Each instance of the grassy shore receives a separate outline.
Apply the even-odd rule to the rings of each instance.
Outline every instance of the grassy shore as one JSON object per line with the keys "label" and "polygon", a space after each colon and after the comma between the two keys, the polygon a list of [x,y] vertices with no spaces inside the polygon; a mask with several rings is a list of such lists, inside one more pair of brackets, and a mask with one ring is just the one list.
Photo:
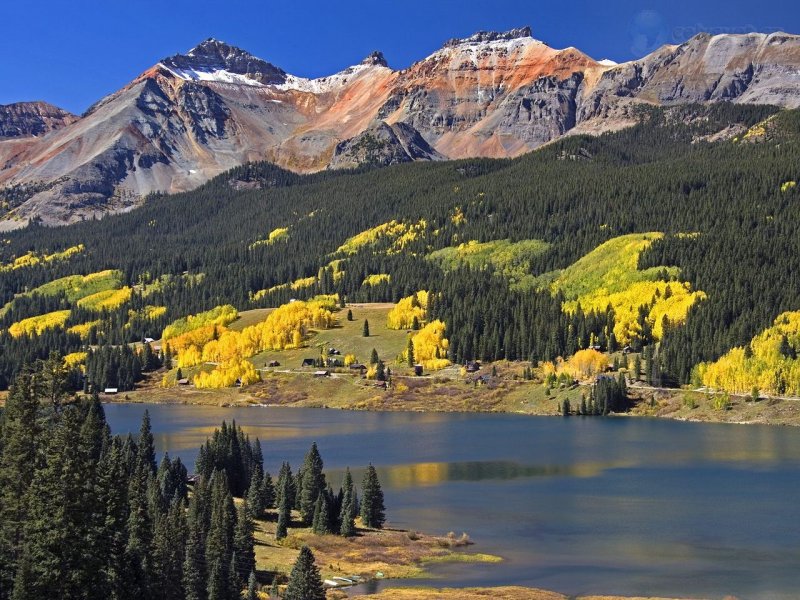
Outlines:
{"label": "grassy shore", "polygon": [[356,536],[349,538],[332,535],[319,536],[300,524],[298,513],[293,513],[293,522],[287,537],[280,541],[275,541],[276,517],[275,511],[268,511],[266,518],[257,521],[255,534],[257,567],[260,577],[270,580],[277,575],[279,581],[285,583],[302,546],[306,545],[312,549],[323,579],[357,576],[366,581],[378,578],[404,579],[428,576],[426,565],[445,562],[477,562],[492,563],[501,561],[501,557],[466,551],[472,543],[466,535],[457,536],[453,533],[443,536],[435,536],[411,531],[389,528],[378,530],[359,527]]}
{"label": "grassy shore", "polygon": [[[496,363],[497,377],[490,376],[487,384],[477,384],[454,369],[428,376],[395,375],[392,386],[385,390],[368,381],[343,369],[327,378],[315,378],[311,369],[286,372],[263,371],[262,382],[243,389],[199,390],[191,386],[159,387],[160,374],[150,378],[134,392],[104,397],[106,401],[190,404],[224,406],[271,405],[346,409],[351,410],[449,412],[497,412],[549,416],[559,416],[559,406],[567,399],[574,408],[580,404],[581,397],[589,393],[588,385],[549,389],[539,382],[522,379],[523,363]],[[634,404],[628,415],[702,422],[721,422],[747,424],[800,425],[800,400],[763,398],[754,403],[746,396],[730,396],[726,407],[720,408],[713,394],[683,390],[660,390],[644,387],[630,387],[629,392]]]}
{"label": "grassy shore", "polygon": [[[132,393],[103,398],[109,401],[225,405],[271,405],[361,410],[448,412],[497,412],[555,416],[560,414],[559,408],[567,399],[574,409],[589,392],[588,384],[545,388],[537,371],[533,381],[525,380],[524,373],[528,363],[503,361],[483,366],[478,373],[464,373],[458,365],[417,378],[407,364],[396,360],[406,346],[409,332],[386,329],[385,324],[393,304],[353,304],[338,314],[339,322],[334,329],[312,331],[305,348],[265,352],[250,359],[261,373],[262,381],[244,389],[198,390],[191,386],[160,387],[163,372],[152,375]],[[771,399],[749,402],[749,398],[731,396],[726,407],[720,408],[715,396],[695,391],[653,389],[638,384],[629,387],[634,406],[628,415],[707,422],[753,423],[800,426],[800,400]],[[353,353],[361,363],[368,362],[373,349],[393,373],[392,384],[387,390],[347,368],[331,369],[330,377],[314,377],[315,368],[301,368],[302,360],[326,354],[332,347],[342,353],[338,357]],[[238,330],[263,320],[272,309],[244,311],[230,327]],[[183,370],[182,375],[190,379],[201,369],[212,370],[213,364]],[[371,336],[365,338],[362,333],[364,320],[369,320]],[[619,354],[615,357],[623,363],[633,359]],[[176,372],[175,368],[167,378],[174,383]],[[352,311],[352,321],[346,318],[347,310]],[[281,364],[276,367],[268,367],[274,360]]]}

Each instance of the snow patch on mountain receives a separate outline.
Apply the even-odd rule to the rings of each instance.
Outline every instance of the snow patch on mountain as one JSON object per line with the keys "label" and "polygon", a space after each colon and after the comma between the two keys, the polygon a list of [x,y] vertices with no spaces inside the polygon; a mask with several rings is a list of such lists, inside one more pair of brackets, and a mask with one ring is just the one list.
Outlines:
{"label": "snow patch on mountain", "polygon": [[159,66],[167,70],[175,76],[183,80],[192,81],[215,82],[242,85],[263,87],[265,85],[252,79],[245,75],[234,73],[223,69],[215,70],[208,70],[171,67],[159,62]]}
{"label": "snow patch on mountain", "polygon": [[341,89],[354,79],[359,77],[368,71],[381,70],[388,70],[388,68],[379,64],[365,64],[361,64],[352,66],[336,74],[329,76],[314,79],[310,79],[287,74],[285,83],[272,86],[278,89],[284,91],[292,90],[317,94],[321,94]]}

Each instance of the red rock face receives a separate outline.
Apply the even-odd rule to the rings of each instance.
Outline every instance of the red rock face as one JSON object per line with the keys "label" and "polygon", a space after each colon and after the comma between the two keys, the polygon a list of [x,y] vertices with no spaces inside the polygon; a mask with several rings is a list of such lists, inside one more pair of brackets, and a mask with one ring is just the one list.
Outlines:
{"label": "red rock face", "polygon": [[[475,157],[514,157],[570,132],[599,133],[629,124],[630,105],[642,102],[660,104],[717,101],[767,103],[793,107],[800,105],[800,38],[786,34],[726,36],[700,35],[679,46],[661,48],[643,59],[619,65],[602,65],[574,48],[556,50],[532,38],[528,29],[499,34],[482,32],[464,40],[456,40],[405,70],[392,71],[378,52],[364,62],[330,77],[310,81],[287,74],[279,68],[222,42],[207,40],[184,55],[170,57],[147,70],[125,87],[98,102],[80,119],[41,102],[0,108],[0,138],[14,127],[13,139],[0,139],[0,185],[37,182],[47,188],[15,210],[15,225],[36,214],[47,223],[59,224],[129,208],[151,191],[185,191],[228,169],[248,161],[267,160],[301,173],[351,165],[360,160],[384,165],[399,161]],[[379,155],[367,156],[356,140],[375,135],[382,141]]]}

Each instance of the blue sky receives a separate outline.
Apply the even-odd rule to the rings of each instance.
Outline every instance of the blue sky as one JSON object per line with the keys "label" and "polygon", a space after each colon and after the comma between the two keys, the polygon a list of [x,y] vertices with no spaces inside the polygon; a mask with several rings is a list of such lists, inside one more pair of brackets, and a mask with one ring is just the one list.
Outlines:
{"label": "blue sky", "polygon": [[701,30],[716,33],[781,30],[800,34],[800,9],[797,2],[761,0],[675,0],[645,4],[637,1],[433,0],[308,0],[301,2],[278,0],[27,0],[23,2],[5,2],[0,15],[0,104],[24,100],[45,100],[79,113],[103,96],[119,88],[161,58],[185,50],[211,36],[243,48],[293,74],[310,77],[328,75],[359,61],[372,50],[382,50],[393,68],[403,68],[434,51],[448,38],[466,36],[478,30],[503,30],[530,24],[535,37],[555,47],[575,46],[597,59],[610,58],[619,61],[637,58],[664,43],[679,43]]}

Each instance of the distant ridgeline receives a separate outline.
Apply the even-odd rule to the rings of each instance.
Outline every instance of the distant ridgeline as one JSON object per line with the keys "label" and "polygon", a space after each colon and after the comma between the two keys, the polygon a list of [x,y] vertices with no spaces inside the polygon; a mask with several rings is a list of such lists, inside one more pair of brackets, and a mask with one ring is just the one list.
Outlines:
{"label": "distant ridgeline", "polygon": [[[235,168],[190,193],[154,197],[130,213],[52,230],[36,225],[5,235],[0,248],[0,386],[4,387],[21,363],[57,350],[65,354],[159,337],[165,325],[225,304],[240,311],[326,296],[338,302],[394,302],[426,289],[427,320],[442,322],[431,361],[512,360],[551,361],[591,346],[649,348],[657,383],[675,385],[706,377],[720,387],[751,387],[767,382],[779,359],[753,340],[786,311],[800,311],[800,238],[796,231],[800,211],[800,112],[767,107],[722,104],[700,107],[638,108],[639,125],[598,137],[570,137],[515,160],[462,160],[300,176],[262,162]],[[279,332],[274,325],[221,335],[214,327],[188,360],[238,360],[280,344],[267,341]],[[768,367],[750,365],[751,379],[733,385],[715,362],[737,346],[756,355],[771,356]],[[779,336],[779,355],[794,361],[797,338],[793,330]],[[241,362],[209,384],[250,376]],[[284,347],[304,343],[302,326],[297,337],[282,342]],[[765,389],[800,390],[788,381]]]}

